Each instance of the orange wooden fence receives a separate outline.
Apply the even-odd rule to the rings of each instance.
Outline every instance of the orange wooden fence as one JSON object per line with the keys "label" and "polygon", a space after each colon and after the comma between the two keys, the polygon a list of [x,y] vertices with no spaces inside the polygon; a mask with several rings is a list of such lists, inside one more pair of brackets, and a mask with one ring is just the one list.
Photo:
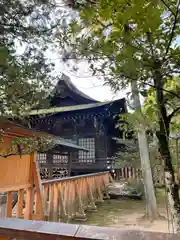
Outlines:
{"label": "orange wooden fence", "polygon": [[[111,178],[109,172],[105,172],[85,175],[60,179],[45,181],[40,184],[39,175],[36,167],[36,163],[32,161],[32,176],[29,178],[34,180],[29,183],[21,185],[14,185],[2,187],[0,188],[0,192],[7,193],[7,201],[3,204],[1,204],[0,209],[4,208],[5,210],[4,216],[0,217],[32,219],[37,220],[41,220],[46,219],[50,221],[65,221],[69,219],[74,218],[82,220],[85,220],[86,218],[85,210],[94,211],[96,210],[96,203],[103,202],[104,194],[107,197],[106,185],[108,184]],[[15,191],[18,193],[18,200],[16,206],[13,208],[12,204]]]}
{"label": "orange wooden fence", "polygon": [[[1,179],[0,190],[0,194],[4,196],[4,201],[1,201],[0,210],[0,217],[6,217],[10,218],[12,217],[28,219],[37,219],[41,220],[44,219],[43,206],[43,201],[40,183],[39,176],[35,160],[36,158],[34,153],[28,155],[24,155],[20,158],[19,156],[15,156],[9,157],[6,162],[5,159],[1,159],[1,166],[3,166],[2,161],[4,161],[4,171],[5,177]],[[17,203],[14,208],[12,203],[16,193],[18,197]],[[3,168],[0,170],[3,174]]]}
{"label": "orange wooden fence", "polygon": [[[124,167],[115,169],[114,172],[114,179],[117,181],[123,180],[125,181],[138,180],[142,179],[142,172],[141,168],[139,168],[128,166],[130,167]],[[163,186],[164,184],[164,171],[163,166],[157,165],[152,168],[153,172],[152,170],[153,175],[153,179],[155,186]]]}
{"label": "orange wooden fence", "polygon": [[125,180],[136,179],[140,179],[141,177],[141,170],[140,168],[130,167],[121,167],[123,168],[119,168],[115,169],[115,177],[114,175],[115,180]]}
{"label": "orange wooden fence", "polygon": [[46,211],[46,215],[49,221],[56,221],[61,220],[61,221],[74,218],[82,220],[86,218],[85,210],[90,211],[96,211],[96,203],[103,202],[104,195],[108,196],[106,189],[107,184],[111,181],[111,177],[108,171],[99,173],[83,175],[61,179],[51,180],[42,182],[43,187],[45,207]]}

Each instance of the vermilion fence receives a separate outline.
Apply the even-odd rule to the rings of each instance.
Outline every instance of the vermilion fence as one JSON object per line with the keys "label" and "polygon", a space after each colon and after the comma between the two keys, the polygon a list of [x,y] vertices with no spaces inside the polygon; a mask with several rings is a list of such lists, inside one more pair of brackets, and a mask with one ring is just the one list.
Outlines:
{"label": "vermilion fence", "polygon": [[[114,179],[117,181],[121,181],[119,180],[125,181],[129,181],[135,179],[133,180],[138,180],[142,179],[142,172],[141,168],[138,168],[129,166],[127,167],[123,167],[114,169]],[[164,171],[163,166],[158,165],[154,167],[152,172],[153,176],[153,180],[155,185],[162,186],[164,185]]]}

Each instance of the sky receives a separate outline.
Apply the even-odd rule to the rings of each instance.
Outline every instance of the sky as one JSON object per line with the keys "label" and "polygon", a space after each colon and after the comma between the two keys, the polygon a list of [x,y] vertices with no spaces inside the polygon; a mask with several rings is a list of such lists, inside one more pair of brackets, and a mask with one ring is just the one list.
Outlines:
{"label": "sky", "polygon": [[[60,75],[60,73],[63,73],[69,76],[76,87],[83,92],[93,98],[99,101],[113,100],[122,98],[126,96],[126,92],[122,91],[115,94],[111,91],[110,87],[106,86],[103,86],[103,79],[101,79],[101,80],[96,77],[88,77],[91,75],[88,71],[88,67],[86,63],[81,63],[81,70],[79,75],[78,75],[74,72],[72,73],[64,63],[59,60],[55,60],[55,75]],[[62,0],[56,0],[57,4],[63,7],[60,7],[61,11],[63,9],[68,11],[70,10],[65,7],[64,6],[63,8],[64,4]],[[55,53],[49,52],[47,57],[51,59],[57,59],[59,56]],[[71,13],[70,15],[74,14],[77,15],[74,11],[70,11]],[[67,18],[66,21],[68,20]]]}
{"label": "sky", "polygon": [[[56,74],[58,74],[63,73],[69,76],[77,88],[86,94],[95,99],[100,101],[113,100],[122,98],[127,96],[127,92],[131,91],[128,88],[127,91],[120,91],[115,94],[111,91],[110,87],[106,86],[103,86],[103,79],[99,79],[95,77],[89,77],[91,73],[88,73],[86,63],[82,63],[81,65],[82,70],[80,75],[79,76],[74,72],[69,71],[68,67],[60,61],[55,61],[56,69]],[[67,9],[67,8],[62,6],[64,6],[64,1],[62,0],[56,0],[57,4],[61,7],[59,8],[68,10]],[[176,38],[175,44],[180,44],[180,36]],[[143,99],[141,99],[141,103],[143,103]]]}
{"label": "sky", "polygon": [[82,70],[80,74],[78,75],[74,72],[72,73],[65,64],[57,60],[55,60],[55,66],[56,64],[55,70],[55,74],[60,76],[62,72],[63,73],[70,77],[75,86],[80,90],[91,97],[99,101],[113,100],[122,98],[126,97],[126,92],[124,91],[117,92],[116,94],[111,91],[110,87],[106,86],[103,86],[103,79],[100,79],[94,76],[95,77],[90,77],[90,73],[88,72],[86,63],[82,63],[81,66]]}
{"label": "sky", "polygon": [[[120,91],[116,93],[116,94],[111,91],[110,87],[106,86],[103,86],[103,79],[104,78],[100,79],[94,76],[90,78],[90,74],[88,71],[88,66],[85,62],[81,64],[81,70],[79,75],[78,75],[74,72],[70,71],[66,64],[65,64],[61,61],[56,58],[60,57],[54,53],[50,53],[49,51],[48,56],[51,59],[56,59],[55,61],[55,74],[60,76],[62,72],[63,73],[71,78],[71,80],[77,88],[86,94],[95,99],[99,101],[103,101],[119,99],[126,97],[127,97],[127,93],[131,92],[130,91],[130,88],[125,91]],[[175,42],[175,44],[180,44],[180,37],[178,37]],[[144,100],[141,96],[140,98],[141,102],[142,105],[144,101]]]}
{"label": "sky", "polygon": [[[67,64],[63,63],[62,61],[62,57],[59,53],[58,55],[58,50],[57,48],[56,52],[50,49],[48,49],[45,55],[50,62],[54,62],[55,64],[55,70],[53,74],[60,77],[62,73],[70,77],[71,80],[77,88],[86,94],[95,99],[99,101],[106,101],[124,98],[126,96],[126,92],[122,91],[115,94],[111,91],[110,87],[102,85],[104,84],[103,80],[96,77],[90,77],[91,75],[89,71],[88,70],[88,66],[86,62],[82,62],[80,65],[80,74],[77,76],[76,72],[72,72],[67,66]],[[17,54],[20,55],[24,52],[26,45],[25,43],[24,46],[17,41]],[[61,3],[61,0],[56,0],[57,2]],[[73,65],[73,63],[72,62],[71,69]],[[65,8],[60,8],[63,9]]]}
{"label": "sky", "polygon": [[[127,88],[127,91],[120,91],[115,94],[111,91],[110,87],[106,86],[103,86],[103,79],[100,80],[100,79],[94,76],[95,77],[90,77],[90,72],[89,74],[87,67],[88,69],[87,63],[81,63],[80,70],[78,75],[78,77],[76,72],[72,72],[67,66],[67,64],[63,63],[58,54],[53,52],[48,52],[47,57],[47,58],[52,59],[54,59],[55,67],[55,75],[56,75],[60,76],[62,72],[63,73],[69,76],[76,87],[83,92],[93,98],[99,101],[113,100],[123,98],[127,96],[126,94],[131,90]],[[66,7],[62,7],[64,6],[64,4],[62,0],[56,0],[57,4],[59,4],[59,8],[62,10],[66,10],[70,13],[69,17],[70,16],[74,18],[75,17],[71,14],[75,11],[69,11]],[[180,36],[175,42],[179,44],[180,40]],[[67,22],[68,18],[66,18]]]}
{"label": "sky", "polygon": [[102,84],[102,81],[94,77],[92,78],[83,78],[81,79],[73,77],[74,78],[71,78],[73,82],[81,91],[95,99],[100,101],[113,100],[122,98],[126,96],[126,93],[123,91],[119,92],[115,94],[111,91],[110,87],[106,86],[99,85]]}

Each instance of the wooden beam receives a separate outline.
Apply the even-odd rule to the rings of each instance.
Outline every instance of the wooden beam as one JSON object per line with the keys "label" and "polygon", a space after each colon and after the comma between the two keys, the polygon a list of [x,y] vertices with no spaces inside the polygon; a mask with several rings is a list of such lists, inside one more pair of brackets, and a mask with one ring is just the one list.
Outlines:
{"label": "wooden beam", "polygon": [[32,219],[33,211],[33,201],[34,203],[33,199],[34,195],[33,189],[34,191],[33,187],[29,187],[26,191],[26,204],[25,208],[24,219],[30,220]]}
{"label": "wooden beam", "polygon": [[71,176],[72,164],[72,159],[73,155],[72,152],[69,152],[68,157],[68,176],[70,177]]}
{"label": "wooden beam", "polygon": [[154,239],[152,240],[179,240],[180,238],[179,234],[172,234],[168,233],[144,231],[118,228],[90,226],[73,224],[67,224],[58,222],[58,223],[53,222],[37,221],[38,222],[18,219],[9,219],[0,219],[0,236],[1,236],[0,240],[7,240],[7,238],[19,239],[26,239],[41,240],[39,239],[48,240],[78,240],[82,239],[91,240],[102,240],[106,239],[121,240],[130,240],[128,239],[137,240],[141,239],[146,240]]}
{"label": "wooden beam", "polygon": [[12,207],[13,193],[12,192],[8,192],[7,195],[6,211],[6,217],[12,217]]}
{"label": "wooden beam", "polygon": [[0,239],[4,240],[13,239],[23,239],[44,240],[75,240],[76,238],[74,237],[78,229],[79,225],[73,224],[67,224],[51,222],[39,221],[32,221],[17,219],[10,219],[6,218],[8,219],[0,219],[0,236],[2,236]]}
{"label": "wooden beam", "polygon": [[0,236],[0,240],[7,240],[10,239],[6,236]]}
{"label": "wooden beam", "polygon": [[45,186],[44,184],[43,193],[44,201],[45,215],[49,214],[47,213],[48,211],[47,212],[48,206],[48,202],[49,198],[48,200],[49,194],[48,196],[49,191],[48,193],[49,189],[48,184],[46,184]]}
{"label": "wooden beam", "polygon": [[29,183],[33,184],[34,182],[33,176],[34,178],[33,173],[33,164],[35,160],[35,155],[33,151],[31,154],[30,152],[30,159],[29,174]]}
{"label": "wooden beam", "polygon": [[53,172],[53,153],[51,152],[47,152],[47,161],[49,173],[49,178],[52,178]]}
{"label": "wooden beam", "polygon": [[54,202],[53,215],[52,213],[53,217],[53,221],[54,221],[58,222],[59,218],[59,193],[58,184],[54,184]]}
{"label": "wooden beam", "polygon": [[17,191],[21,189],[25,189],[30,187],[33,185],[31,184],[25,184],[21,185],[22,184],[18,185],[2,185],[4,186],[0,185],[0,192],[6,192]]}
{"label": "wooden beam", "polygon": [[48,219],[49,221],[53,221],[54,209],[54,184],[50,184],[49,187],[49,214]]}
{"label": "wooden beam", "polygon": [[60,216],[63,220],[67,220],[68,216],[64,202],[61,191],[61,187],[62,186],[58,185],[58,189],[59,199],[59,204],[60,202],[59,207],[61,209],[57,210],[60,212]]}
{"label": "wooden beam", "polygon": [[35,213],[37,218],[35,219],[42,220],[45,218],[45,200],[43,196],[43,192],[41,183],[39,170],[37,164],[37,162],[33,162],[33,173],[34,183],[36,187],[36,194],[35,205],[36,203]]}
{"label": "wooden beam", "polygon": [[21,218],[23,215],[23,208],[24,194],[24,189],[20,189],[18,192],[18,196],[17,209],[17,218]]}

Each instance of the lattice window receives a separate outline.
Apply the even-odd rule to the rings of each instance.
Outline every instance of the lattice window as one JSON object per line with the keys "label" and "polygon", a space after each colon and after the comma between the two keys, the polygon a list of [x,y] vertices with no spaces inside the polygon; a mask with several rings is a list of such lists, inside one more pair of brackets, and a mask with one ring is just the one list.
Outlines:
{"label": "lattice window", "polygon": [[68,176],[68,172],[67,168],[53,168],[53,173],[52,177],[55,178],[63,178]]}
{"label": "lattice window", "polygon": [[80,146],[85,148],[90,151],[87,152],[81,151],[79,151],[79,162],[95,162],[95,139],[93,138],[80,138],[78,142]]}
{"label": "lattice window", "polygon": [[67,155],[53,154],[53,164],[67,164],[68,162],[68,156]]}
{"label": "lattice window", "polygon": [[38,153],[37,156],[37,162],[41,164],[46,163],[47,163],[47,154],[45,153]]}
{"label": "lattice window", "polygon": [[40,176],[42,180],[50,178],[49,177],[49,172],[48,168],[40,168]]}

